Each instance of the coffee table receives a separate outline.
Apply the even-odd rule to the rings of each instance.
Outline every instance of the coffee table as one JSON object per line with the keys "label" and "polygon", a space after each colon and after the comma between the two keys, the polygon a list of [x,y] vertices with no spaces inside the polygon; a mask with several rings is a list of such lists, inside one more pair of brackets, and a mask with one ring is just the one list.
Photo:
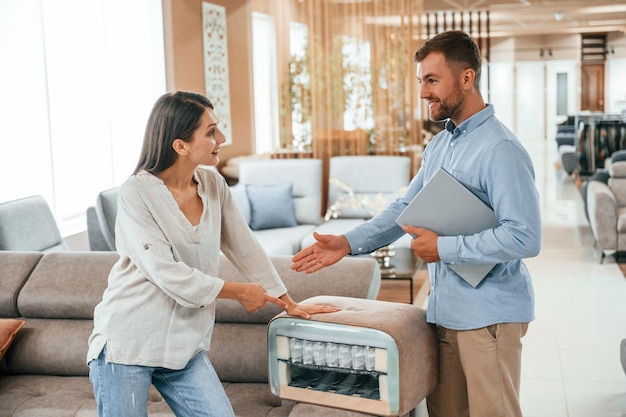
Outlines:
{"label": "coffee table", "polygon": [[381,264],[381,280],[409,281],[410,301],[411,305],[414,301],[414,279],[417,271],[424,266],[423,260],[415,255],[411,249],[407,248],[393,248],[394,255],[389,258],[388,267]]}

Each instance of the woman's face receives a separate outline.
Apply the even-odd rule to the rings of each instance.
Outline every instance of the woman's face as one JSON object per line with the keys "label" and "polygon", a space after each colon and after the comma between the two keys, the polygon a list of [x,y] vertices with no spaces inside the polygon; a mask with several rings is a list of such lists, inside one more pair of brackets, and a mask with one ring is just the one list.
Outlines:
{"label": "woman's face", "polygon": [[219,161],[219,151],[220,145],[224,143],[226,139],[224,135],[218,127],[219,122],[214,110],[210,108],[206,108],[200,119],[199,126],[194,132],[189,143],[188,141],[189,157],[195,164],[212,165],[216,165]]}

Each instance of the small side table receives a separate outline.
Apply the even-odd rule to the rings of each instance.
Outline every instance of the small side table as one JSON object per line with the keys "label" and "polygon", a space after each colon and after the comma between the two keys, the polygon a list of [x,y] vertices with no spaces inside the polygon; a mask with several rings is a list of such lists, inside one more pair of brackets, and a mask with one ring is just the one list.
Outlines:
{"label": "small side table", "polygon": [[422,259],[416,256],[410,248],[395,248],[394,250],[395,254],[389,259],[390,268],[381,267],[381,280],[409,281],[410,299],[410,303],[413,304],[414,300],[414,280],[416,272],[422,267],[424,263]]}

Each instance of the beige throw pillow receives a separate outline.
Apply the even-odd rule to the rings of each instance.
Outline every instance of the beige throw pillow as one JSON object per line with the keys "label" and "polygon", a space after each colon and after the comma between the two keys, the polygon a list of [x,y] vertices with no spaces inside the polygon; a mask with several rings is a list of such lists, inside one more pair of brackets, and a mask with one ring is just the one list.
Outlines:
{"label": "beige throw pillow", "polygon": [[14,339],[17,333],[24,325],[26,321],[19,319],[0,319],[0,359],[2,359],[7,351],[10,345]]}

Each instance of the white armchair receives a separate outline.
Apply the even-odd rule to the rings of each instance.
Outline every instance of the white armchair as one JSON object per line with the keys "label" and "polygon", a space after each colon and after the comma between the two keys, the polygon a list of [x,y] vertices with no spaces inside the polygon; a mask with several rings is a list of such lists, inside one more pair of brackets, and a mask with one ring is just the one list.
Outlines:
{"label": "white armchair", "polygon": [[[300,159],[273,159],[241,162],[239,166],[239,182],[230,188],[236,202],[255,235],[269,255],[291,255],[299,251],[302,238],[309,235],[323,220],[321,213],[322,175],[322,160],[302,158]],[[283,195],[282,186],[288,186],[288,196]]]}
{"label": "white armchair", "polygon": [[[329,167],[328,201],[327,203],[326,222],[320,225],[315,231],[321,234],[343,234],[355,226],[369,219],[388,204],[404,192],[411,179],[410,168],[410,158],[403,156],[338,156],[330,158]],[[396,247],[410,247],[410,236],[406,235],[395,243]],[[315,241],[311,234],[302,241],[302,247],[306,247]]]}

